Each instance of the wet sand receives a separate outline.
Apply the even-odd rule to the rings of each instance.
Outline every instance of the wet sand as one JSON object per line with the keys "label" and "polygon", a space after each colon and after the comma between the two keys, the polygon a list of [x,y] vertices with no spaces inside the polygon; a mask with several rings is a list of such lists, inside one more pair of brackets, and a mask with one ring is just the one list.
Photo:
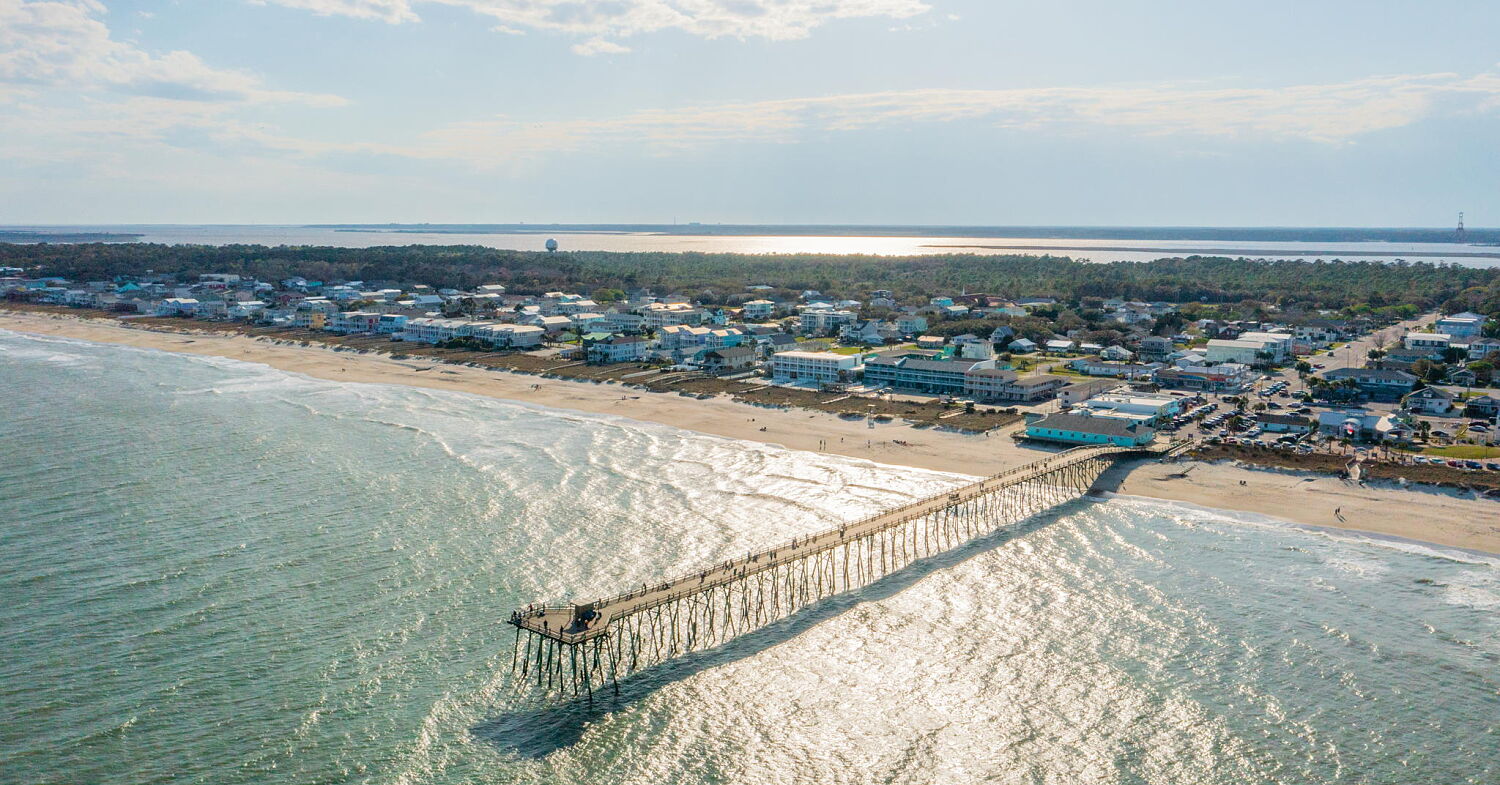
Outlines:
{"label": "wet sand", "polygon": [[[793,449],[832,453],[884,463],[968,475],[988,475],[1044,455],[1048,450],[1016,444],[1008,434],[1018,426],[981,435],[917,428],[897,422],[869,425],[828,414],[758,407],[721,397],[704,400],[613,385],[555,379],[413,359],[396,360],[386,355],[337,352],[324,348],[281,345],[245,336],[189,332],[162,332],[54,314],[0,312],[0,329],[254,362],[322,379],[445,389],[552,407],[628,417],[730,438],[779,444]],[[1369,533],[1500,554],[1500,503],[1435,489],[1363,488],[1332,478],[1188,461],[1170,464],[1133,461],[1114,468],[1099,481],[1101,490],[1257,514],[1306,525]]]}

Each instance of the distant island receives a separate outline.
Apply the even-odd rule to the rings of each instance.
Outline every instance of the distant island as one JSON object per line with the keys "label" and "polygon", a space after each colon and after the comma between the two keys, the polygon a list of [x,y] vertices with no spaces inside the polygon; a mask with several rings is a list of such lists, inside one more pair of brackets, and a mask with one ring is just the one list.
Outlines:
{"label": "distant island", "polygon": [[143,235],[134,233],[92,232],[53,232],[22,230],[0,230],[0,242],[7,243],[80,243],[103,242],[131,242],[139,239]]}
{"label": "distant island", "polygon": [[[1091,246],[959,244],[929,244],[922,247],[959,251],[967,249],[1052,252],[1059,251],[1160,253],[1175,256],[1231,256],[1255,258],[1260,257],[1296,257],[1296,252],[1283,250],[1269,251],[1264,249],[1146,247],[1124,246]],[[1400,257],[1413,258],[1500,258],[1500,251],[1470,251],[1400,251]],[[1336,255],[1355,257],[1388,257],[1394,254],[1386,251],[1341,250]],[[1308,252],[1308,256],[1317,256],[1315,252]],[[1476,247],[1496,247],[1490,245]]]}
{"label": "distant island", "polygon": [[1008,226],[863,225],[835,224],[780,225],[687,223],[683,224],[312,224],[305,227],[343,232],[409,234],[543,234],[547,233],[650,234],[696,236],[827,236],[962,237],[1008,239],[1102,239],[1182,241],[1303,242],[1318,243],[1351,242],[1500,244],[1500,229],[1471,228],[1460,239],[1452,228],[1354,227],[1244,227]]}

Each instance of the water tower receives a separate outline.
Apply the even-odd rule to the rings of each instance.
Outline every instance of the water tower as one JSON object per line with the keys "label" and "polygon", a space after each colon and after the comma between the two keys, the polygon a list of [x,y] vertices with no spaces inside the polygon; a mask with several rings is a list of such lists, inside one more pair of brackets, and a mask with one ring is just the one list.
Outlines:
{"label": "water tower", "polygon": [[545,242],[544,246],[548,252],[556,252],[559,246],[556,239],[549,238]]}

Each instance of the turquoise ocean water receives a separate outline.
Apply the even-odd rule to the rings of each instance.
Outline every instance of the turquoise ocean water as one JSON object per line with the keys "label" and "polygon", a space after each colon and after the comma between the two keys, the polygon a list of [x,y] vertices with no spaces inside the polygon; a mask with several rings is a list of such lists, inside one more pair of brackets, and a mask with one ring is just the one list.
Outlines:
{"label": "turquoise ocean water", "polygon": [[508,686],[513,631],[502,620],[520,603],[601,595],[954,485],[964,478],[704,436],[629,420],[534,408],[459,394],[314,380],[257,365],[0,332],[0,781],[7,783],[1500,783],[1500,558],[1337,536],[1133,498],[1077,503],[724,647],[628,683],[620,700],[538,712],[517,702]]}

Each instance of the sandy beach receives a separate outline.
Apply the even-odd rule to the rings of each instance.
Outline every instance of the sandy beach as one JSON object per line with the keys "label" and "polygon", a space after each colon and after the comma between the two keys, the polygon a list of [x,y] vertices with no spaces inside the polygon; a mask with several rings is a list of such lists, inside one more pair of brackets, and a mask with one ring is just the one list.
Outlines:
{"label": "sandy beach", "polygon": [[[405,385],[457,391],[553,407],[630,417],[728,438],[766,442],[800,450],[828,452],[883,463],[971,475],[990,474],[1039,457],[1045,451],[1018,445],[1004,432],[976,435],[913,427],[896,422],[868,427],[864,421],[848,421],[829,414],[762,408],[721,398],[703,400],[612,385],[562,380],[411,359],[278,344],[239,335],[158,332],[105,321],[59,315],[0,311],[0,329],[247,361],[327,380]],[[1437,489],[1360,487],[1332,478],[1186,461],[1173,464],[1132,462],[1115,467],[1100,481],[1100,489],[1126,495],[1185,502],[1205,507],[1254,513],[1295,523],[1399,538],[1500,554],[1500,504]]]}

